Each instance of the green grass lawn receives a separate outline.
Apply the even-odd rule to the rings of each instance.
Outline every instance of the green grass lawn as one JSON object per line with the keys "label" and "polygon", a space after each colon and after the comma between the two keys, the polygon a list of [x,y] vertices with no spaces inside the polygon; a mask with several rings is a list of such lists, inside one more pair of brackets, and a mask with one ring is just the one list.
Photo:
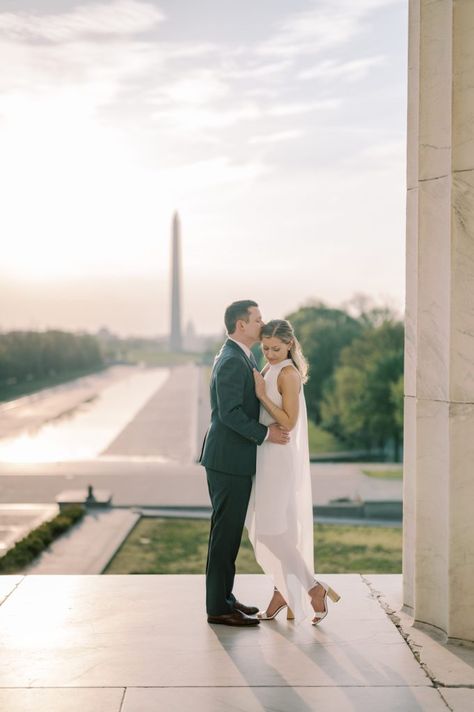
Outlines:
{"label": "green grass lawn", "polygon": [[[203,574],[205,570],[209,529],[209,520],[165,519],[142,517],[132,531],[106,570],[105,574]],[[402,530],[398,528],[317,524],[315,528],[315,569],[319,573],[401,573]],[[252,548],[245,531],[236,565],[238,573],[262,573],[255,560]]]}
{"label": "green grass lawn", "polygon": [[329,453],[345,451],[349,449],[334,436],[317,425],[312,421],[308,419],[308,431],[309,449],[310,455],[316,455],[320,453]]}
{"label": "green grass lawn", "polygon": [[403,472],[401,467],[396,469],[362,469],[363,474],[367,475],[367,476],[385,479],[403,479]]}

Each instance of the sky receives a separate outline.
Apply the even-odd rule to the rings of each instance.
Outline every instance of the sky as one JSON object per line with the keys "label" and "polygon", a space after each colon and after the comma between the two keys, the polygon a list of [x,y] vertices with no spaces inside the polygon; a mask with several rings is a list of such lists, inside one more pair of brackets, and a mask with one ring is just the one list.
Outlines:
{"label": "sky", "polygon": [[389,304],[403,315],[404,306],[407,25],[407,0],[110,0],[106,2],[61,0],[0,0],[0,157],[0,330],[56,328],[93,331],[104,326],[118,334],[151,336],[168,333],[170,316],[170,234],[173,211],[179,211],[182,230],[182,292],[183,326],[191,319],[197,333],[220,333],[225,306],[237,299],[256,299],[266,320],[282,317],[310,301],[321,300],[333,306],[344,304],[359,292],[369,295],[377,304]]}

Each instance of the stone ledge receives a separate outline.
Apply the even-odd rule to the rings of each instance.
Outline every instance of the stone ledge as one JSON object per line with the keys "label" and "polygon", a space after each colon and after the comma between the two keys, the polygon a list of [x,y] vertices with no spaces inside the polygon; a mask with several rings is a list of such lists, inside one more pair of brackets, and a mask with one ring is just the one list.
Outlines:
{"label": "stone ledge", "polygon": [[402,608],[401,592],[393,587],[393,580],[390,575],[372,574],[363,577],[389,617],[397,627],[410,648],[413,654],[435,686],[441,688],[457,687],[468,688],[474,688],[474,648],[470,645],[458,645],[442,640],[440,635],[428,627],[416,623],[411,615],[407,614]]}

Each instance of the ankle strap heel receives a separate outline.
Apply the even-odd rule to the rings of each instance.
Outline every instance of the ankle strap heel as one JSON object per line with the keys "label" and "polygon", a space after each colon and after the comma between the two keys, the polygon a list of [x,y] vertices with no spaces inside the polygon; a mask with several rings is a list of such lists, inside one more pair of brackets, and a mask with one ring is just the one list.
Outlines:
{"label": "ankle strap heel", "polygon": [[[310,589],[309,594],[311,597],[311,592],[318,584],[322,587],[324,591],[324,595],[323,600],[324,610],[320,611],[315,610],[315,614],[311,624],[317,625],[321,620],[325,618],[328,612],[328,608],[326,600],[328,595],[334,603],[340,599],[340,595],[331,587],[325,582],[320,580],[315,580],[315,585]],[[312,599],[312,604],[314,609],[314,603]]]}
{"label": "ankle strap heel", "polygon": [[337,602],[340,600],[341,596],[330,586],[326,582],[319,580],[315,580],[315,586],[319,584],[324,588],[327,593],[329,597],[333,602]]}

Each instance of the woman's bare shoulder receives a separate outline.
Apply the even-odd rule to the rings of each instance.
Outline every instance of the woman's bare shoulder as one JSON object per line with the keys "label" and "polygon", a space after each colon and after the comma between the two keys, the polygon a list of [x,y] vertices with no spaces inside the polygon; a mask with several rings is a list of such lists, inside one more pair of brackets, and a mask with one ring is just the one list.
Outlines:
{"label": "woman's bare shoulder", "polygon": [[287,385],[294,384],[299,390],[301,383],[301,376],[295,365],[289,364],[281,369],[278,380],[283,384]]}
{"label": "woman's bare shoulder", "polygon": [[280,373],[285,377],[289,377],[297,379],[301,379],[301,376],[298,370],[294,364],[288,364],[281,369]]}

